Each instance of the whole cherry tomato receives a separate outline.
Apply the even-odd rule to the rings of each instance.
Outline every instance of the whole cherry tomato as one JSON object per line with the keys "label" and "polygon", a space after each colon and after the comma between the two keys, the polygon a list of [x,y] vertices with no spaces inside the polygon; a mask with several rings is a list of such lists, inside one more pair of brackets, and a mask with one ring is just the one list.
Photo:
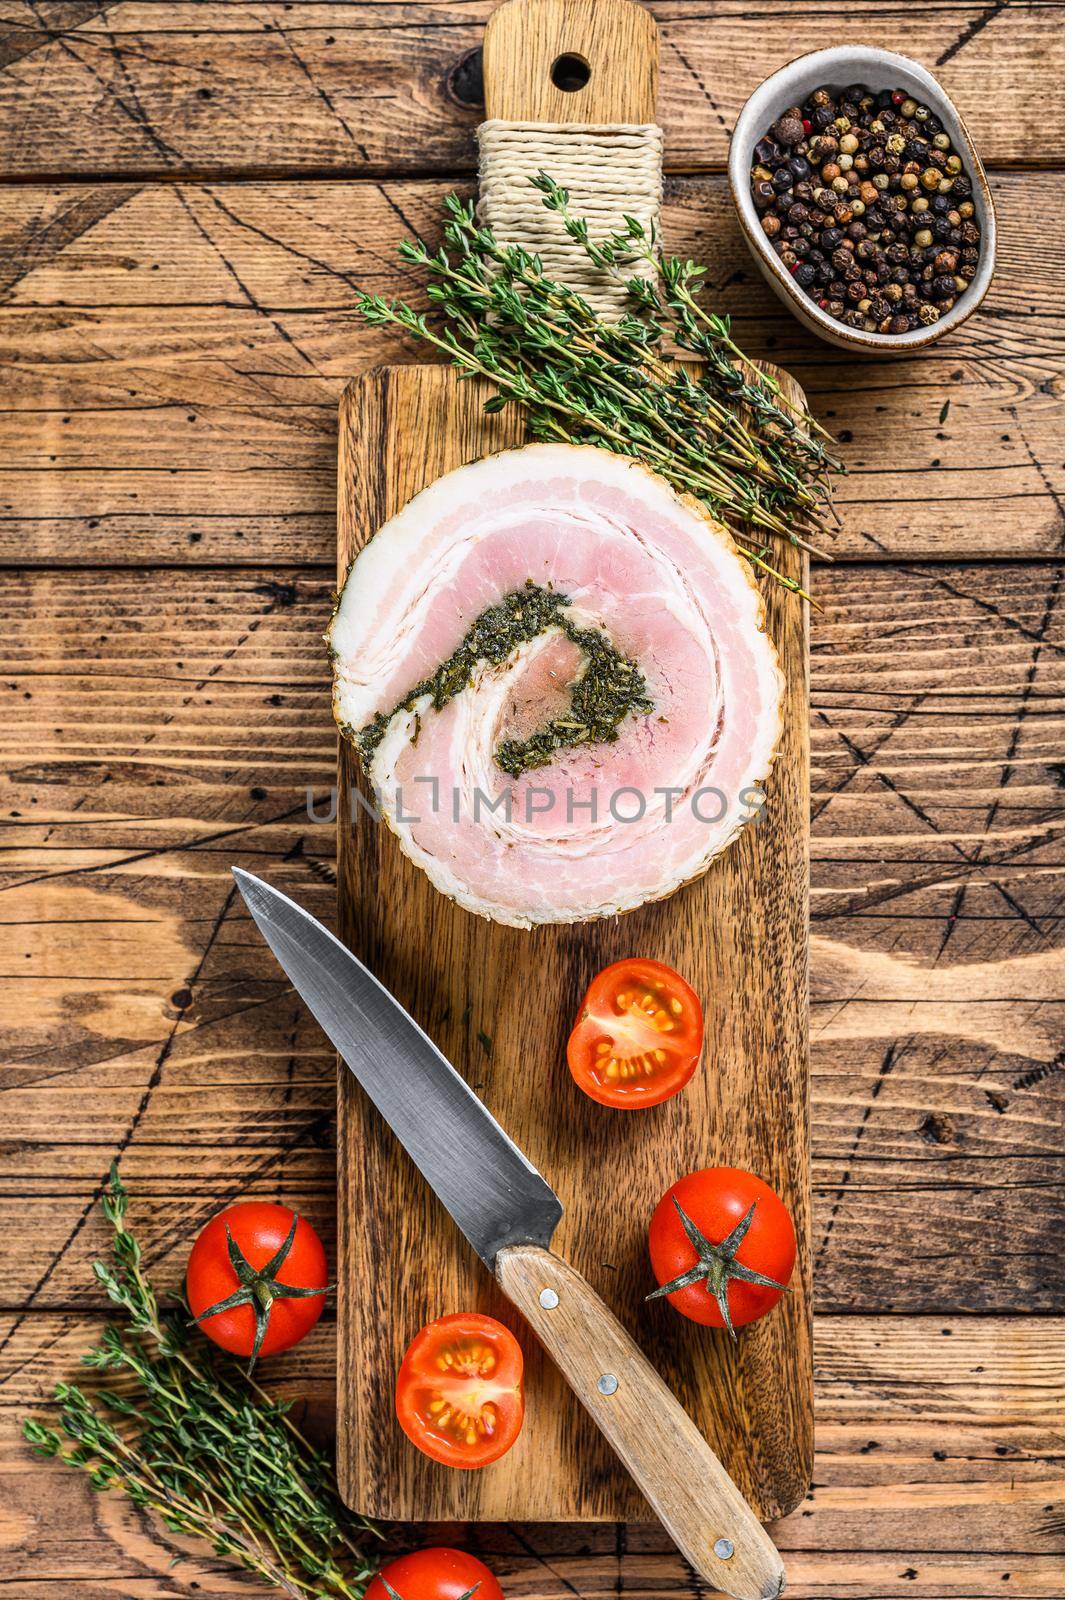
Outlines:
{"label": "whole cherry tomato", "polygon": [[648,1236],[652,1267],[660,1286],[648,1299],[666,1296],[679,1312],[697,1322],[734,1331],[764,1315],[778,1302],[789,1280],[796,1258],[796,1238],[791,1218],[781,1199],[761,1178],[742,1170],[722,1167],[702,1170],[682,1178],[667,1191],[653,1213]]}
{"label": "whole cherry tomato", "polygon": [[255,1360],[294,1346],[320,1320],[329,1279],[324,1248],[312,1226],[286,1206],[265,1202],[247,1202],[230,1206],[211,1219],[198,1236],[189,1257],[186,1276],[186,1296],[195,1320],[215,1343],[231,1353]]}
{"label": "whole cherry tomato", "polygon": [[442,1464],[463,1468],[481,1467],[498,1459],[512,1446],[522,1427],[524,1415],[523,1360],[521,1349],[512,1333],[492,1317],[470,1312],[438,1317],[418,1333],[403,1358],[397,1380],[396,1399],[397,1417],[404,1432],[421,1451]]}
{"label": "whole cherry tomato", "polygon": [[445,1547],[432,1547],[404,1555],[387,1564],[368,1586],[364,1600],[390,1600],[394,1594],[401,1600],[465,1600],[469,1595],[475,1600],[504,1600],[502,1589],[494,1575],[485,1564],[467,1552]]}
{"label": "whole cherry tomato", "polygon": [[693,1076],[703,1045],[703,1013],[698,997],[686,980],[666,964],[643,958],[628,958],[606,967],[593,981],[586,994],[567,1045],[567,1061],[576,1083],[594,1100],[611,1107],[630,1109],[657,1105],[680,1091]]}

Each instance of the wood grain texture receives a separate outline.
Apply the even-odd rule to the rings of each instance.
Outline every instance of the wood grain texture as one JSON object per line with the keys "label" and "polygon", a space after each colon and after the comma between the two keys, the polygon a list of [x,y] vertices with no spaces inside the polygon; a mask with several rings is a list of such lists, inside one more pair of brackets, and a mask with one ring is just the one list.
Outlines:
{"label": "wood grain texture", "polygon": [[[787,1561],[789,1600],[1060,1600],[1062,1470],[1059,1421],[1065,1395],[1063,1320],[841,1316],[815,1322],[818,1434],[813,1488],[801,1507],[770,1530]],[[0,1319],[0,1476],[4,1485],[0,1583],[20,1600],[77,1594],[79,1600],[174,1600],[174,1596],[265,1596],[269,1593],[110,1496],[94,1495],[81,1475],[33,1459],[17,1431],[23,1414],[48,1412],[53,1384],[70,1378],[101,1320],[74,1312],[43,1312],[12,1331],[11,1318]],[[474,1549],[491,1565],[511,1600],[607,1600],[621,1583],[625,1594],[695,1600],[705,1595],[658,1526],[497,1526],[437,1528],[428,1536]],[[296,1420],[317,1440],[331,1440],[335,1399],[335,1327],[325,1320],[299,1349],[264,1366],[264,1382],[296,1401]],[[422,1542],[424,1529],[391,1532],[388,1544]],[[152,1202],[134,1198],[134,1223],[147,1221]],[[93,1219],[92,1244],[103,1248],[103,1228]]]}
{"label": "wood grain texture", "polygon": [[[432,1035],[537,1167],[556,1185],[567,1210],[553,1243],[654,1355],[661,1371],[763,1519],[791,1506],[804,1491],[810,1460],[806,946],[808,789],[804,607],[768,593],[768,622],[787,679],[783,741],[770,783],[767,821],[744,834],[704,877],[669,899],[608,922],[525,931],[499,927],[454,907],[400,852],[392,834],[353,819],[347,796],[357,781],[353,754],[344,746],[339,818],[340,924],[343,936]],[[418,1327],[441,1312],[473,1306],[515,1318],[470,1250],[355,1084],[341,1074],[339,1142],[341,1367],[338,1457],[345,1494],[359,1510],[400,1518],[588,1520],[647,1516],[646,1506],[557,1373],[526,1340],[528,1420],[519,1442],[489,1473],[455,1474],[417,1454],[388,1415],[398,1362]],[[640,1310],[647,1218],[669,1181],[724,1157],[764,1175],[794,1212],[801,1252],[789,1296],[735,1345],[683,1321],[662,1301]],[[351,385],[342,402],[338,510],[341,573],[377,528],[419,489],[458,465],[521,438],[506,412],[485,427],[482,393],[446,368],[407,367],[370,374]],[[573,1088],[562,1066],[565,1036],[590,978],[610,961],[647,950],[683,971],[707,1007],[708,1067],[680,1097],[644,1117],[610,1118]],[[760,977],[752,975],[747,952],[757,949]]]}
{"label": "wood grain texture", "polygon": [[[483,67],[486,117],[513,120],[577,124],[652,123],[656,115],[659,69],[658,31],[651,13],[637,0],[507,0],[493,11],[484,32]],[[555,63],[566,54],[583,63],[591,75],[583,87],[575,91],[557,87],[551,74]]]}
{"label": "wood grain texture", "polygon": [[[336,399],[352,372],[398,352],[349,317],[352,282],[407,297],[417,287],[393,256],[410,223],[431,232],[451,172],[472,170],[479,46],[493,0],[191,1],[0,0],[0,172],[7,173],[0,225],[0,563],[0,583],[3,1046],[0,1241],[0,1576],[12,1600],[206,1597],[260,1592],[203,1551],[178,1551],[150,1520],[25,1454],[16,1421],[40,1392],[74,1373],[88,1327],[68,1306],[99,1307],[88,1264],[104,1242],[90,1199],[108,1160],[120,1152],[154,1272],[175,1287],[195,1231],[218,1204],[247,1192],[298,1206],[332,1238],[334,1060],[229,897],[229,861],[264,872],[327,919],[335,906],[333,827],[326,819],[335,755],[319,641],[331,593]],[[819,413],[845,433],[847,525],[837,551],[864,564],[815,574],[826,614],[814,618],[812,1054],[818,1451],[811,1497],[776,1529],[799,1600],[1061,1600],[1060,1320],[1065,1293],[1062,1252],[1062,751],[1065,746],[1060,333],[1065,138],[1055,117],[1065,44],[1060,4],[866,0],[840,24],[850,37],[902,48],[930,65],[959,103],[994,174],[1003,250],[990,301],[956,338],[919,361],[854,365],[806,337],[753,277],[720,178],[688,175],[723,166],[729,127],[751,86],[787,58],[826,42],[824,5],[653,0],[662,35],[670,243],[710,265],[715,305],[731,311],[743,344],[796,370]],[[472,1545],[497,1569],[512,1600],[699,1595],[654,1526],[493,1526],[410,1531]],[[333,1406],[331,1326],[279,1368],[317,1437],[329,1442]],[[306,784],[317,786],[320,822],[307,816]]]}
{"label": "wood grain texture", "polygon": [[[188,0],[163,6],[151,0],[100,0],[95,5],[6,0],[0,21],[0,172],[7,175],[194,173],[354,174],[472,170],[474,128],[480,116],[478,75],[466,61],[480,46],[495,0],[413,0],[409,2]],[[1046,109],[1055,104],[1065,64],[1062,6],[1051,0],[1005,5],[996,0],[936,0],[916,7],[901,0],[861,0],[844,18],[849,37],[914,55],[936,73],[961,110],[986,163],[1046,167],[1065,160],[1065,128]],[[677,169],[723,168],[731,128],[745,99],[766,75],[792,58],[839,39],[819,0],[650,1],[663,38],[660,119],[667,133],[667,165]]]}
{"label": "wood grain texture", "polygon": [[[328,804],[337,756],[321,637],[331,606],[332,572],[272,569],[0,573],[0,817],[0,953],[4,1018],[0,1168],[0,1305],[99,1304],[83,1212],[115,1149],[140,1195],[149,1256],[176,1280],[195,1233],[217,1205],[244,1192],[284,1199],[334,1236],[333,1053],[286,987],[231,891],[230,862],[264,874],[327,921],[335,916],[335,831]],[[885,565],[819,572],[812,645],[812,1023],[815,1309],[828,1315],[870,1305],[896,1313],[1054,1311],[1065,1298],[1065,1262],[1050,1242],[1063,1204],[1061,1125],[1065,1116],[1061,753],[1065,746],[1065,574],[1059,565]],[[491,1009],[471,1017],[471,1042],[495,1029]]]}
{"label": "wood grain texture", "polygon": [[[446,184],[309,182],[9,189],[0,259],[0,352],[5,374],[0,420],[0,559],[19,564],[332,564],[335,538],[335,405],[352,371],[375,362],[422,359],[425,351],[363,326],[350,311],[353,285],[419,298],[419,279],[396,262],[396,245],[414,230],[434,236]],[[1065,393],[1060,380],[1060,308],[1065,291],[1065,177],[1010,175],[994,180],[1002,230],[999,269],[987,303],[953,338],[916,359],[861,364],[806,335],[753,271],[721,179],[671,179],[663,219],[670,246],[710,265],[710,303],[730,314],[742,346],[795,372],[820,418],[839,435],[848,473],[837,488],[844,528],[831,547],[838,559],[1059,555],[1063,547]],[[1033,209],[1042,217],[1037,236],[1028,225]]]}

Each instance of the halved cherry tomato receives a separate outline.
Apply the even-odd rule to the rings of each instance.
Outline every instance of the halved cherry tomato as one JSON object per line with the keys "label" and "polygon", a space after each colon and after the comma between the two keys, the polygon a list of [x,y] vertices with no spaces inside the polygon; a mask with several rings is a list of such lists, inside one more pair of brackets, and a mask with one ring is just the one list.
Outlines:
{"label": "halved cherry tomato", "polygon": [[690,1081],[703,1046],[703,1015],[698,996],[684,978],[664,963],[642,958],[629,958],[610,965],[598,974],[587,991],[567,1046],[567,1060],[574,1079],[584,1092],[601,1104],[626,1109],[657,1105],[674,1095]]}
{"label": "halved cherry tomato", "polygon": [[796,1260],[796,1235],[790,1215],[777,1193],[758,1176],[740,1169],[720,1167],[701,1170],[681,1178],[667,1191],[653,1213],[648,1238],[653,1271],[661,1287],[647,1298],[666,1297],[685,1317],[708,1326],[728,1327],[730,1332],[763,1316],[781,1299]]}
{"label": "halved cherry tomato", "polygon": [[515,1443],[524,1419],[523,1360],[521,1349],[512,1333],[493,1318],[473,1312],[452,1314],[434,1320],[418,1333],[405,1354],[397,1379],[396,1402],[398,1421],[408,1437],[422,1452],[442,1464],[463,1468],[481,1467],[498,1459]]}
{"label": "halved cherry tomato", "polygon": [[486,1565],[468,1552],[446,1547],[430,1547],[401,1556],[384,1566],[367,1588],[364,1600],[390,1600],[393,1593],[401,1600],[463,1600],[472,1593],[473,1600],[505,1600],[497,1578]]}

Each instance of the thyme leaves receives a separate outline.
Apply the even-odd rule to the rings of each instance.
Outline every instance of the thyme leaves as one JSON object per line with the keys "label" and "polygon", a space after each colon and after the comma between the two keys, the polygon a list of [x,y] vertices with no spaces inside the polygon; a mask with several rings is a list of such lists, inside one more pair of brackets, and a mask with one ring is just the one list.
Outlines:
{"label": "thyme leaves", "polygon": [[213,1353],[202,1340],[190,1339],[187,1308],[164,1312],[144,1271],[139,1243],[126,1224],[128,1196],[113,1163],[101,1205],[113,1229],[111,1263],[95,1262],[93,1272],[124,1321],[106,1325],[98,1345],[81,1358],[85,1367],[116,1376],[116,1391],[67,1383],[57,1386],[58,1427],[28,1418],[23,1432],[36,1453],[85,1471],[94,1490],[119,1490],[136,1506],[154,1512],[173,1533],[194,1535],[296,1600],[359,1600],[373,1568],[361,1546],[374,1525],[348,1513],[340,1500],[330,1459],[309,1445],[288,1415],[289,1405],[274,1400],[233,1363]]}
{"label": "thyme leaves", "polygon": [[[400,245],[401,259],[426,271],[429,313],[370,293],[358,293],[355,307],[373,326],[391,325],[440,351],[465,376],[486,378],[496,391],[485,405],[490,413],[511,402],[523,409],[531,438],[594,445],[641,460],[729,524],[742,551],[755,567],[801,595],[799,584],[772,565],[772,542],[779,539],[824,556],[813,542],[835,516],[829,496],[830,479],[841,467],[828,448],[826,434],[805,408],[793,405],[773,377],[753,367],[733,340],[728,319],[710,312],[700,303],[706,270],[689,260],[659,255],[655,235],[633,217],[610,239],[592,241],[585,221],[570,214],[568,193],[543,172],[531,181],[546,207],[560,214],[569,236],[595,266],[625,282],[633,309],[616,323],[604,323],[578,293],[544,275],[541,259],[519,247],[503,245],[477,219],[473,206],[452,195],[446,200],[442,246],[435,251],[418,238]],[[672,364],[662,352],[673,346],[703,363],[694,376]],[[634,258],[652,274],[629,276]]]}

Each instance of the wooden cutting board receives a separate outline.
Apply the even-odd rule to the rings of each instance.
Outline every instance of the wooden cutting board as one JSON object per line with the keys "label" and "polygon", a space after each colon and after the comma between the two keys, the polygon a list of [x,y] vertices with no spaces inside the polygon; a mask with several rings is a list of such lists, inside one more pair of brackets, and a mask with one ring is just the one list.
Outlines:
{"label": "wooden cutting board", "polygon": [[[812,1459],[808,1114],[808,768],[807,607],[775,587],[767,588],[768,620],[787,680],[782,747],[768,786],[767,813],[700,880],[662,902],[610,922],[524,931],[493,925],[454,906],[402,855],[392,835],[352,804],[359,766],[347,745],[340,757],[339,911],[342,936],[423,1025],[561,1196],[566,1211],[552,1246],[580,1270],[658,1366],[764,1520],[789,1512],[806,1492]],[[338,1471],[345,1500],[364,1514],[399,1520],[648,1521],[650,1510],[582,1409],[346,1070],[339,1078]],[[644,1303],[654,1284],[645,1247],[649,1217],[662,1192],[680,1175],[714,1163],[748,1167],[781,1192],[796,1221],[800,1254],[790,1291],[772,1314],[738,1339],[684,1321],[665,1301]],[[338,502],[339,573],[382,523],[434,478],[474,458],[525,442],[518,413],[483,416],[484,392],[443,367],[377,369],[353,382],[341,403]],[[595,1105],[574,1087],[565,1063],[564,1043],[584,990],[600,967],[630,954],[647,954],[678,967],[704,999],[708,1039],[703,1066],[682,1096],[644,1113],[617,1113]],[[407,1441],[394,1417],[394,1379],[409,1339],[429,1318],[468,1307],[487,1311],[515,1329],[526,1355],[527,1418],[517,1445],[491,1468],[465,1474],[431,1463]],[[589,60],[600,95],[582,120],[649,120],[654,102],[653,22],[627,0],[594,0],[574,0],[522,0],[497,12],[498,40],[535,83],[563,52]],[[502,108],[489,92],[489,115],[559,117],[548,92],[518,94],[511,86]],[[617,40],[626,25],[632,71],[619,71],[614,50],[596,74],[598,39]],[[784,571],[804,580],[804,559],[791,549],[777,552]]]}

